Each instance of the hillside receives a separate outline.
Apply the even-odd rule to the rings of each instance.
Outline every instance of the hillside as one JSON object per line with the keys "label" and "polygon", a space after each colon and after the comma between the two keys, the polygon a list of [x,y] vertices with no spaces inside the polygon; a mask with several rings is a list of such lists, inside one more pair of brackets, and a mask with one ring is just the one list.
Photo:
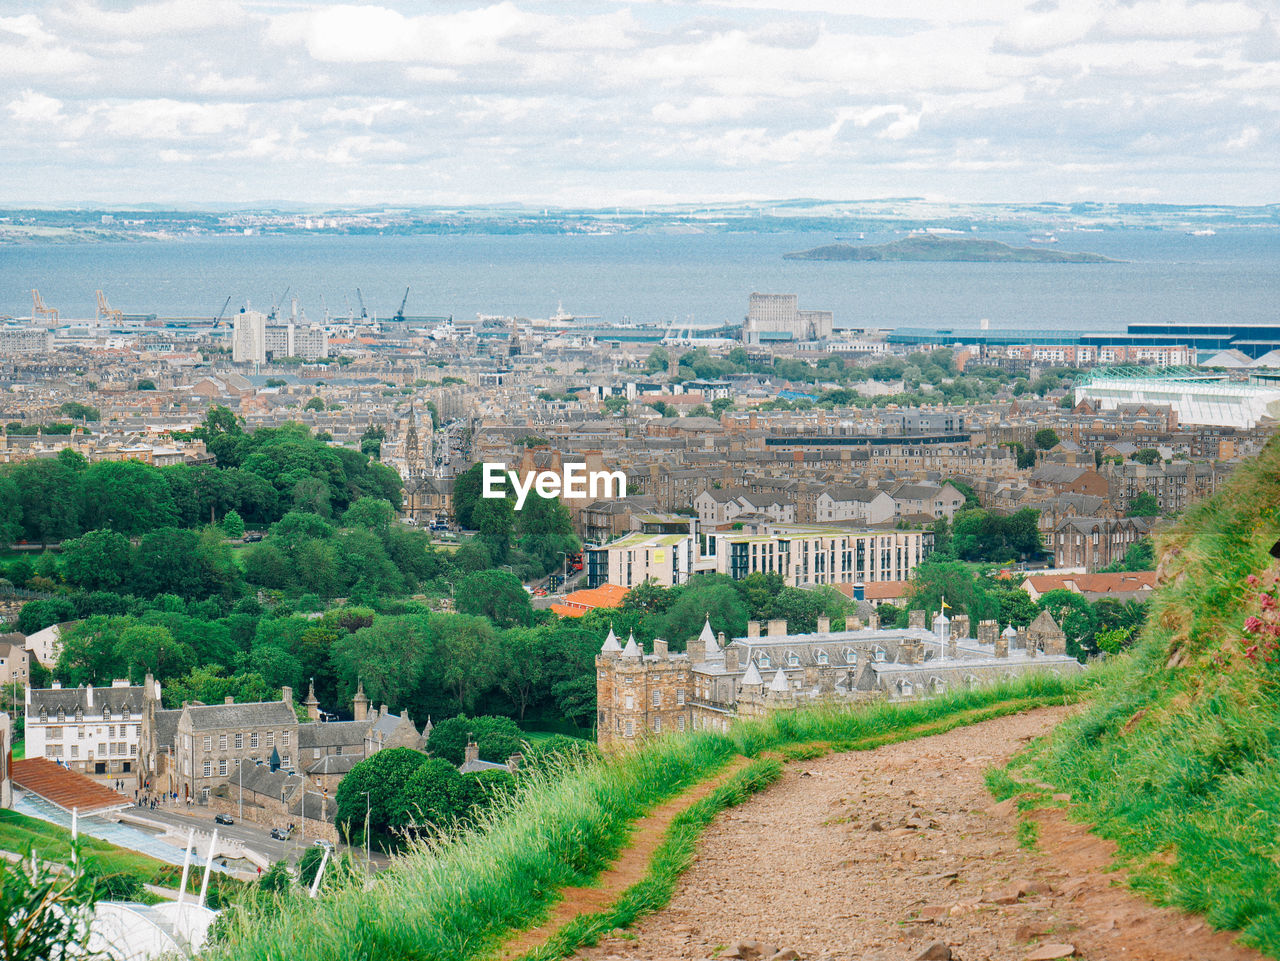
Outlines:
{"label": "hillside", "polygon": [[941,237],[929,234],[913,234],[904,239],[884,244],[859,246],[840,243],[784,254],[784,259],[831,261],[886,261],[1028,263],[1119,263],[1099,254],[1038,248],[1015,247],[993,240]]}
{"label": "hillside", "polygon": [[1204,914],[1215,927],[1240,929],[1243,942],[1280,957],[1280,661],[1274,639],[1280,628],[1276,612],[1275,562],[1268,551],[1280,536],[1280,440],[1274,437],[1257,459],[1241,467],[1221,494],[1196,506],[1160,541],[1162,587],[1156,592],[1146,630],[1127,662],[1116,666],[1082,715],[1060,727],[1045,749],[1029,761],[1031,779],[1042,778],[1071,793],[1079,817],[1093,821],[1097,833],[1116,841],[1138,889],[1154,900]]}

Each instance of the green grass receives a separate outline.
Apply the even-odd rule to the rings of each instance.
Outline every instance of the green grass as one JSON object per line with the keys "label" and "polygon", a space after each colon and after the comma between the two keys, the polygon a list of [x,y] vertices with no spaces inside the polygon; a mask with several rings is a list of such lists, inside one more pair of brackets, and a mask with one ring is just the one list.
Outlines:
{"label": "green grass", "polygon": [[[548,916],[561,888],[591,884],[625,845],[633,822],[661,802],[710,777],[740,754],[757,760],[767,753],[799,749],[805,757],[821,751],[871,747],[908,737],[934,733],[1038,705],[1075,699],[1088,685],[1087,679],[1035,675],[1017,681],[900,706],[881,703],[854,709],[825,708],[776,713],[764,719],[742,722],[726,733],[700,732],[658,739],[637,750],[582,767],[529,778],[512,798],[489,811],[481,830],[454,840],[422,845],[398,860],[368,888],[347,888],[325,899],[288,898],[267,919],[250,911],[232,912],[225,941],[206,952],[210,958],[342,961],[353,958],[413,958],[417,961],[467,961],[491,953],[511,931],[538,924]],[[680,837],[694,822],[683,820],[645,880],[652,883],[613,909],[617,918],[657,902],[684,864]],[[595,931],[585,920],[577,935],[584,937]],[[715,814],[698,805],[692,819]],[[708,797],[728,803],[719,790]]]}
{"label": "green grass", "polygon": [[[140,853],[117,847],[99,839],[81,835],[77,842],[89,874],[103,881],[114,896],[126,895],[131,899],[153,902],[159,899],[138,890],[142,884],[150,884],[177,890],[181,879],[181,868]],[[25,855],[34,852],[39,859],[57,863],[69,863],[73,841],[68,829],[6,809],[0,809],[0,850]],[[215,898],[223,894],[229,895],[242,886],[239,881],[224,875],[214,874],[209,881]],[[187,886],[191,893],[199,893],[200,871],[192,870]]]}
{"label": "green grass", "polygon": [[[1240,655],[1241,624],[1256,599],[1244,579],[1270,566],[1269,548],[1280,536],[1280,444],[1274,438],[1257,459],[1238,469],[1226,491],[1192,508],[1160,544],[1167,580],[1154,597],[1148,624],[1134,650],[1097,675],[1098,691],[1087,710],[1055,731],[1051,741],[1015,760],[1010,771],[1024,781],[1047,781],[1072,794],[1075,816],[1091,821],[1098,833],[1115,841],[1136,889],[1156,902],[1203,914],[1214,927],[1241,931],[1241,941],[1280,958],[1280,669],[1251,663]],[[1014,793],[1007,774],[988,778],[995,794]]]}
{"label": "green grass", "polygon": [[12,756],[12,760],[21,760],[25,758],[25,740],[17,740],[12,742],[11,746]]}

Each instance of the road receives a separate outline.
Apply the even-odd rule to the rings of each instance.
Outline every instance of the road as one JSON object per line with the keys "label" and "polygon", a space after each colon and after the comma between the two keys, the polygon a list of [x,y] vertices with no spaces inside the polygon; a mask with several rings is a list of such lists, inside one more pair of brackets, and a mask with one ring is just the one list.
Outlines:
{"label": "road", "polygon": [[134,807],[128,809],[123,813],[160,825],[167,825],[179,828],[179,835],[185,835],[186,829],[192,827],[203,832],[210,832],[216,827],[220,836],[240,841],[247,847],[263,855],[273,862],[284,859],[294,863],[313,842],[313,838],[303,840],[299,831],[291,841],[280,841],[269,838],[269,828],[237,819],[234,825],[215,824],[210,814],[189,814],[174,808],[158,807],[154,810]]}

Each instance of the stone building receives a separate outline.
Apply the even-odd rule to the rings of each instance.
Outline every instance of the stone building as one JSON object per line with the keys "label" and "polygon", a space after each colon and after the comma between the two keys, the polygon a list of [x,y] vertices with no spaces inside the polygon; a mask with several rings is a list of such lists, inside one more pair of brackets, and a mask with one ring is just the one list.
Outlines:
{"label": "stone building", "polygon": [[1069,517],[1063,521],[1048,539],[1048,545],[1053,551],[1055,568],[1064,569],[1077,568],[1092,572],[1123,558],[1128,550],[1151,533],[1151,519],[1143,517],[1121,518],[1099,517]]}
{"label": "stone building", "polygon": [[972,688],[1040,670],[1064,674],[1083,670],[1082,664],[1066,654],[1065,635],[1045,612],[1026,629],[999,634],[996,621],[982,621],[972,638],[968,616],[949,618],[941,611],[926,629],[924,611],[912,611],[906,629],[881,629],[870,605],[861,605],[844,630],[833,631],[828,620],[820,617],[817,632],[789,635],[785,621],[749,622],[747,636],[729,640],[713,631],[708,619],[699,637],[690,641],[687,653],[670,653],[666,640],[655,640],[652,653],[645,654],[632,636],[623,647],[611,629],[597,658],[598,744],[611,749],[671,731],[725,730],[737,719],[824,702],[903,701],[935,696],[950,689]]}
{"label": "stone building", "polygon": [[175,730],[174,755],[176,762],[177,790],[181,797],[207,800],[214,787],[225,780],[240,761],[266,761],[278,756],[279,766],[287,770],[293,769],[298,760],[300,725],[294,709],[292,690],[286,686],[279,701],[237,704],[230,700],[221,705],[186,704],[181,710]]}
{"label": "stone building", "polygon": [[29,667],[30,653],[27,648],[25,636],[19,633],[0,635],[0,685],[16,683],[26,686],[29,682]]}

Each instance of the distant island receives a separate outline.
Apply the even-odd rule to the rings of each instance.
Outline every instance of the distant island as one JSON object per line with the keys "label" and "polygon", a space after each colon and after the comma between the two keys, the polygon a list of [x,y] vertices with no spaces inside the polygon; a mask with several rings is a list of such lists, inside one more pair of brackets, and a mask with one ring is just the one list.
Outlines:
{"label": "distant island", "polygon": [[1115,263],[1122,262],[1094,253],[1065,251],[1040,248],[1015,247],[993,240],[941,237],[929,234],[915,234],[901,240],[879,245],[858,246],[841,243],[826,245],[803,251],[785,253],[783,259],[833,261],[898,261],[1022,263]]}

